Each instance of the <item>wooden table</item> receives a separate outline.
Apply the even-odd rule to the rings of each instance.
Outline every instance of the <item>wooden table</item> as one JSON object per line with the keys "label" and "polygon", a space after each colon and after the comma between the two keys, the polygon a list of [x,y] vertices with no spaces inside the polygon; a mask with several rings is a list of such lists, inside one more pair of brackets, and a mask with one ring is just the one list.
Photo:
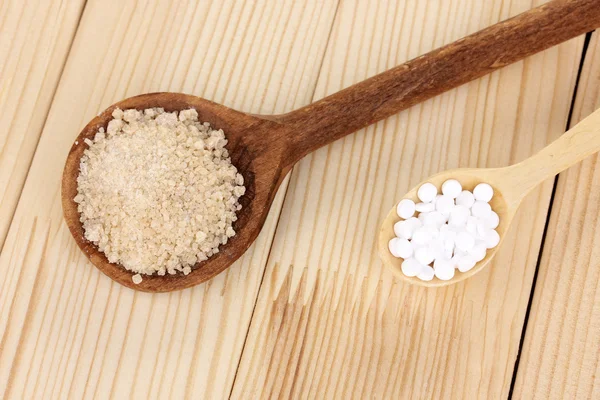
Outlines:
{"label": "wooden table", "polygon": [[600,105],[600,34],[580,37],[423,103],[306,157],[283,183],[263,232],[247,254],[231,268],[206,284],[176,293],[150,295],[122,287],[100,273],[79,252],[62,219],[59,188],[63,163],[71,142],[88,119],[113,102],[139,93],[168,90],[195,94],[252,113],[284,113],[536,5],[540,1],[418,0],[244,0],[160,1],[98,0],[39,1],[3,0],[0,9],[0,398],[216,398],[451,398],[600,399],[600,217],[600,162],[595,156],[541,186],[526,201],[492,267],[464,283],[441,289],[420,289],[397,282],[381,265],[374,248],[378,225],[388,209],[409,188],[431,173],[458,166],[503,166],[531,155]]}

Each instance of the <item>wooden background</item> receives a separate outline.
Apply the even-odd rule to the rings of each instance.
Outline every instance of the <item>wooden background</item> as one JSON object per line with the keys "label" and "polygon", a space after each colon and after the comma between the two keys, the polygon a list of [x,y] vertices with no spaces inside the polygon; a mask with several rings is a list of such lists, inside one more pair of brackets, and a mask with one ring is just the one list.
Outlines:
{"label": "wooden background", "polygon": [[282,113],[297,108],[414,57],[542,3],[529,0],[377,0],[241,0],[163,1],[101,0],[37,1],[5,0],[0,3],[0,347],[0,398],[207,398],[479,398],[600,399],[600,229],[600,164],[595,156],[546,183],[528,197],[492,266],[472,279],[448,288],[420,289],[396,282],[375,254],[376,229],[387,211],[407,189],[432,173],[456,166],[503,166],[528,157],[600,105],[600,40],[597,32],[570,41],[435,98],[341,140],[303,159],[283,183],[260,238],[239,262],[208,283],[180,292],[152,295],[123,288],[100,273],[79,252],[62,219],[59,188],[63,164],[73,138],[91,117],[117,100],[140,93],[163,90],[192,93],[250,113]]}

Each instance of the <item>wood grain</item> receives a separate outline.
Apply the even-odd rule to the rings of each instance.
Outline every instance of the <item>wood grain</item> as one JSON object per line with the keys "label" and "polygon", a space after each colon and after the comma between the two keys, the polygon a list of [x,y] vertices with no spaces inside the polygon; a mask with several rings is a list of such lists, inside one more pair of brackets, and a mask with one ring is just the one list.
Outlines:
{"label": "wood grain", "polygon": [[94,115],[115,101],[139,93],[164,90],[192,93],[251,113],[283,113],[308,103],[312,97],[336,7],[337,1],[201,1],[122,1],[88,0],[86,7],[0,258],[0,397],[5,398],[182,398],[223,398],[228,397],[250,320],[283,196],[277,197],[261,237],[236,265],[206,284],[173,294],[153,295],[133,291],[111,281],[90,264],[78,250],[63,221],[60,200],[60,179],[64,160],[77,133]]}
{"label": "wood grain", "polygon": [[35,6],[19,0],[5,0],[0,3],[0,107],[1,111],[0,116],[0,250],[4,243],[32,158],[67,56],[83,6],[84,0],[61,2],[49,0],[36,1]]}
{"label": "wood grain", "polygon": [[[600,160],[597,155],[560,174],[544,247],[520,361],[518,365],[514,394],[516,398],[541,399],[595,399],[600,397],[600,270],[599,256],[600,230],[598,226],[600,211]],[[582,119],[600,106],[600,38],[596,31],[592,37],[586,56],[578,89],[572,124]]]}
{"label": "wood grain", "polygon": [[[383,270],[374,250],[378,227],[386,211],[412,186],[432,173],[451,167],[498,167],[522,160],[564,132],[582,44],[582,37],[437,97],[309,155],[294,169],[232,394],[234,398],[290,397],[295,398],[365,397],[388,398],[507,398],[552,187],[549,181],[527,198],[492,266],[474,278],[451,287],[432,290],[412,288],[394,281],[390,273]],[[388,3],[357,0],[341,2],[315,96],[321,97],[410,58],[534,6],[531,1],[503,2],[451,1],[442,3],[403,1]]]}
{"label": "wood grain", "polygon": [[[62,163],[77,132],[97,111],[126,96],[156,90],[185,91],[252,113],[283,113],[537,5],[529,1],[450,0],[445,2],[343,0],[339,6],[334,30],[325,53],[337,1],[272,1],[150,2],[88,0],[86,9],[0,259],[0,398],[207,398],[281,396],[507,398],[552,185],[546,184],[529,198],[512,235],[493,266],[479,276],[453,288],[430,291],[405,287],[383,271],[374,253],[375,233],[384,212],[411,186],[430,173],[455,166],[499,166],[524,159],[563,131],[583,42],[579,38],[424,103],[336,143],[303,160],[293,175],[281,222],[277,225],[284,192],[279,192],[262,234],[248,253],[227,272],[198,287],[170,294],[135,293],[106,279],[81,256],[61,219],[59,184]],[[532,308],[540,313],[526,339],[514,395],[550,397],[553,393],[598,398],[597,319],[596,276],[583,255],[568,272],[555,263],[539,274],[538,285],[545,283]],[[592,223],[580,218],[583,225],[557,225],[553,247],[561,247],[560,229],[585,241],[581,254],[593,257],[593,227],[578,237],[575,230]],[[582,171],[576,188],[591,198],[589,219],[594,219],[594,165]],[[589,103],[598,98],[598,69],[589,67],[582,82]],[[248,338],[243,345],[261,280],[263,284]],[[7,16],[17,3],[0,2],[0,16]],[[0,32],[16,23],[12,13],[9,24],[0,18]],[[276,225],[278,234],[262,280]],[[562,327],[562,319],[576,323],[576,329]],[[585,208],[584,200],[572,199],[573,205]],[[52,18],[34,28],[46,29]],[[35,7],[24,8],[22,16],[34,11]],[[592,111],[591,104],[577,106]]]}

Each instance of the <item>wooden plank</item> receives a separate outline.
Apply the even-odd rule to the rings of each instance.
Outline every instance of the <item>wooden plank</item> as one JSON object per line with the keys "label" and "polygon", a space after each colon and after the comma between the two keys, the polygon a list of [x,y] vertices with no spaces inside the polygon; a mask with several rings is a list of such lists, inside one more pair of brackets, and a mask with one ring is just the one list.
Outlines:
{"label": "wooden plank", "polygon": [[[293,172],[232,394],[234,398],[507,398],[553,183],[547,182],[527,199],[514,222],[514,227],[491,267],[474,278],[446,289],[418,289],[393,280],[391,273],[383,269],[374,249],[380,220],[411,186],[437,171],[457,166],[503,166],[523,159],[564,132],[583,41],[580,37],[415,107],[308,156]],[[321,97],[455,39],[539,4],[531,1],[496,1],[456,0],[444,2],[350,0],[341,2],[315,96]]]}
{"label": "wooden plank", "polygon": [[[598,261],[600,245],[599,217],[600,213],[600,157],[594,156],[560,174],[542,257],[520,361],[518,365],[514,394],[516,398],[539,399],[600,399],[600,289],[600,265]],[[600,106],[600,36],[597,31],[593,35],[587,52],[578,89],[572,121],[573,125]]]}
{"label": "wooden plank", "polygon": [[80,0],[61,2],[46,0],[36,1],[35,6],[19,0],[7,0],[0,2],[0,108],[2,112],[0,116],[0,248],[1,250],[36,147],[74,35],[84,2]]}
{"label": "wooden plank", "polygon": [[337,5],[337,0],[286,1],[155,1],[89,0],[55,97],[0,260],[0,396],[4,398],[74,398],[91,397],[182,398],[226,398],[229,394],[261,280],[282,199],[280,194],[260,238],[247,254],[225,273],[203,285],[177,293],[152,295],[123,288],[98,272],[78,251],[63,221],[59,189],[63,163],[72,141],[87,120],[114,101],[143,92],[166,90],[193,93],[248,112],[261,113],[286,112],[311,100]]}

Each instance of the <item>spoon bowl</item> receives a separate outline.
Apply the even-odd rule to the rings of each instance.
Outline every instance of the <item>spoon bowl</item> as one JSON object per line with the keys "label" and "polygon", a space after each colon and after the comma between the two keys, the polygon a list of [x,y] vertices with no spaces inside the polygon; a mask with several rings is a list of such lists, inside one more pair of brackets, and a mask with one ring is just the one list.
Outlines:
{"label": "spoon bowl", "polygon": [[[190,287],[209,279],[224,270],[245,252],[257,236],[266,218],[277,189],[289,168],[283,161],[287,150],[286,141],[282,139],[286,131],[284,126],[272,120],[245,114],[197,97],[174,93],[152,93],[129,98],[112,105],[88,123],[76,139],[67,157],[62,182],[62,203],[65,220],[77,244],[94,265],[111,278],[123,285],[143,291],[156,292],[171,291]],[[115,108],[128,109],[134,108],[141,110],[154,107],[161,107],[169,112],[193,108],[199,113],[199,121],[210,123],[213,128],[224,130],[228,142],[226,146],[233,164],[243,176],[246,193],[238,200],[243,207],[237,214],[238,219],[232,225],[237,234],[226,244],[219,247],[219,253],[194,266],[190,274],[159,275],[144,275],[141,283],[135,285],[132,280],[134,273],[117,264],[109,262],[104,254],[95,245],[84,238],[84,231],[74,198],[77,194],[77,178],[79,174],[80,160],[87,146],[83,139],[93,139],[98,129],[102,127],[106,129]],[[280,145],[267,147],[265,136],[267,132],[271,141]]]}
{"label": "spoon bowl", "polygon": [[472,192],[476,185],[483,182],[490,184],[494,190],[494,195],[489,204],[499,217],[499,224],[496,230],[500,237],[500,242],[496,247],[487,250],[485,258],[480,261],[469,271],[462,273],[457,270],[453,278],[449,280],[442,280],[434,276],[431,281],[424,281],[416,277],[408,277],[401,272],[401,265],[404,259],[394,257],[390,252],[388,246],[389,241],[396,236],[394,230],[394,224],[402,219],[396,213],[396,205],[391,209],[383,221],[380,229],[378,241],[378,250],[383,263],[399,278],[409,283],[429,287],[444,286],[457,283],[470,277],[484,269],[495,255],[505,237],[519,203],[513,202],[509,191],[509,200],[503,195],[503,181],[501,177],[508,173],[510,167],[493,169],[455,169],[442,172],[430,177],[410,190],[403,198],[412,200],[416,203],[420,202],[417,196],[417,192],[420,186],[428,182],[437,187],[440,194],[442,185],[446,180],[453,179],[458,180],[464,189]]}

